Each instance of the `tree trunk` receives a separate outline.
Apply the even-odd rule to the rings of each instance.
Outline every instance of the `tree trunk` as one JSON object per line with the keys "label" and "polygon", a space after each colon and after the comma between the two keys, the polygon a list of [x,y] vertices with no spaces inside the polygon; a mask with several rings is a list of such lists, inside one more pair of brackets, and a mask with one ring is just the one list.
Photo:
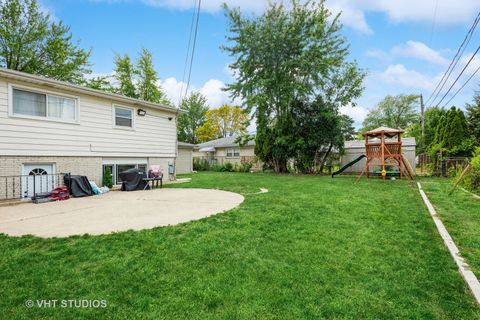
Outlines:
{"label": "tree trunk", "polygon": [[324,166],[327,159],[332,149],[333,145],[334,144],[330,143],[329,148],[328,147],[327,151],[322,159],[321,163],[320,164],[320,173],[323,173]]}
{"label": "tree trunk", "polygon": [[276,173],[286,173],[288,172],[287,161],[286,161],[282,159],[275,159],[275,157],[272,161],[273,165],[273,168]]}

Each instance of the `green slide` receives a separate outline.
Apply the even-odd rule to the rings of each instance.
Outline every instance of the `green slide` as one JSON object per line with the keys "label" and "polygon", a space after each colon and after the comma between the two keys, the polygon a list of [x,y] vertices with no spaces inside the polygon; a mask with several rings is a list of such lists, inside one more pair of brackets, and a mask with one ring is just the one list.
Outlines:
{"label": "green slide", "polygon": [[362,155],[352,161],[348,163],[344,166],[338,170],[333,173],[332,174],[332,178],[336,175],[340,174],[341,173],[349,167],[353,165],[362,159],[366,157],[365,155]]}

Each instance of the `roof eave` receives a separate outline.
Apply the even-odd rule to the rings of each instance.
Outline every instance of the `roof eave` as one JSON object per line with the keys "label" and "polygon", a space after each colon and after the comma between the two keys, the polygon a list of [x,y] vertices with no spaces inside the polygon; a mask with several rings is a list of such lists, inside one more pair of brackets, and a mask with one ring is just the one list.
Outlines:
{"label": "roof eave", "polygon": [[132,98],[117,94],[103,91],[61,81],[43,77],[13,70],[5,69],[0,69],[0,75],[8,79],[16,80],[49,87],[59,89],[85,94],[102,98],[108,98],[120,102],[128,103],[136,106],[147,107],[175,113],[185,113],[185,111],[172,107],[167,106],[138,99]]}

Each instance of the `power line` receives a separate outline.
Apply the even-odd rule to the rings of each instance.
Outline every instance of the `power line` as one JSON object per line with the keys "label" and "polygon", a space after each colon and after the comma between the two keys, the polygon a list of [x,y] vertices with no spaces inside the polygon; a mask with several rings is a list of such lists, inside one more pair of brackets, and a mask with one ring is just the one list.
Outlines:
{"label": "power line", "polygon": [[473,54],[469,60],[460,73],[452,84],[439,102],[438,105],[440,105],[445,98],[456,83],[460,77],[464,72],[473,59],[480,49],[480,45]]}
{"label": "power line", "polygon": [[196,0],[194,0],[194,9],[193,11],[191,23],[189,36],[188,41],[187,50],[184,64],[184,68],[181,83],[181,89],[179,99],[179,107],[180,107],[182,100],[183,96],[183,92],[186,74],[187,67],[190,54],[190,50],[192,37],[194,25],[196,14]]}
{"label": "power line", "polygon": [[463,40],[461,44],[447,69],[444,73],[441,79],[428,99],[427,98],[426,104],[433,98],[429,106],[432,106],[440,94],[443,88],[454,69],[458,63],[468,44],[469,43],[474,31],[478,24],[480,20],[480,12],[479,12],[472,25]]}
{"label": "power line", "polygon": [[197,35],[198,31],[198,27],[200,12],[201,4],[201,0],[198,0],[198,4],[196,20],[194,36],[193,41],[192,51],[190,63],[189,68],[187,84],[185,92],[185,96],[187,93],[189,88],[191,75],[192,68],[195,51],[196,45]]}
{"label": "power line", "polygon": [[473,24],[467,33],[463,41],[457,51],[449,66],[443,75],[442,78],[431,95],[427,100],[427,104],[433,96],[433,99],[429,106],[432,106],[440,94],[447,81],[454,69],[458,63],[466,48],[472,36],[474,31],[477,26],[480,19],[480,11],[476,17]]}
{"label": "power line", "polygon": [[475,75],[479,70],[480,72],[480,65],[472,74],[467,80],[454,94],[446,103],[444,106],[445,108],[455,97],[466,85]]}

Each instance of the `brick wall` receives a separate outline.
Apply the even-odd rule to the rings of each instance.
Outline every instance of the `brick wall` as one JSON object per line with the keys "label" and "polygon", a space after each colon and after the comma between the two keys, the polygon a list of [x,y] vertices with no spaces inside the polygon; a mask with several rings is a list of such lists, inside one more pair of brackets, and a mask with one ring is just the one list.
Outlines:
{"label": "brick wall", "polygon": [[160,167],[164,175],[164,180],[168,179],[168,164],[169,162],[173,164],[174,164],[174,158],[156,158],[150,157],[152,158],[148,158],[148,164],[149,166],[154,165],[160,165]]}
{"label": "brick wall", "polygon": [[[55,169],[55,173],[68,173],[87,176],[90,180],[94,180],[97,184],[101,184],[102,176],[102,157],[64,157],[32,156],[0,156],[0,177],[7,176],[19,176],[24,174],[23,169],[24,164],[44,163],[54,164]],[[20,195],[20,178],[15,179],[9,178],[8,180],[4,178],[0,178],[0,200],[7,194],[11,198],[13,193]]]}

